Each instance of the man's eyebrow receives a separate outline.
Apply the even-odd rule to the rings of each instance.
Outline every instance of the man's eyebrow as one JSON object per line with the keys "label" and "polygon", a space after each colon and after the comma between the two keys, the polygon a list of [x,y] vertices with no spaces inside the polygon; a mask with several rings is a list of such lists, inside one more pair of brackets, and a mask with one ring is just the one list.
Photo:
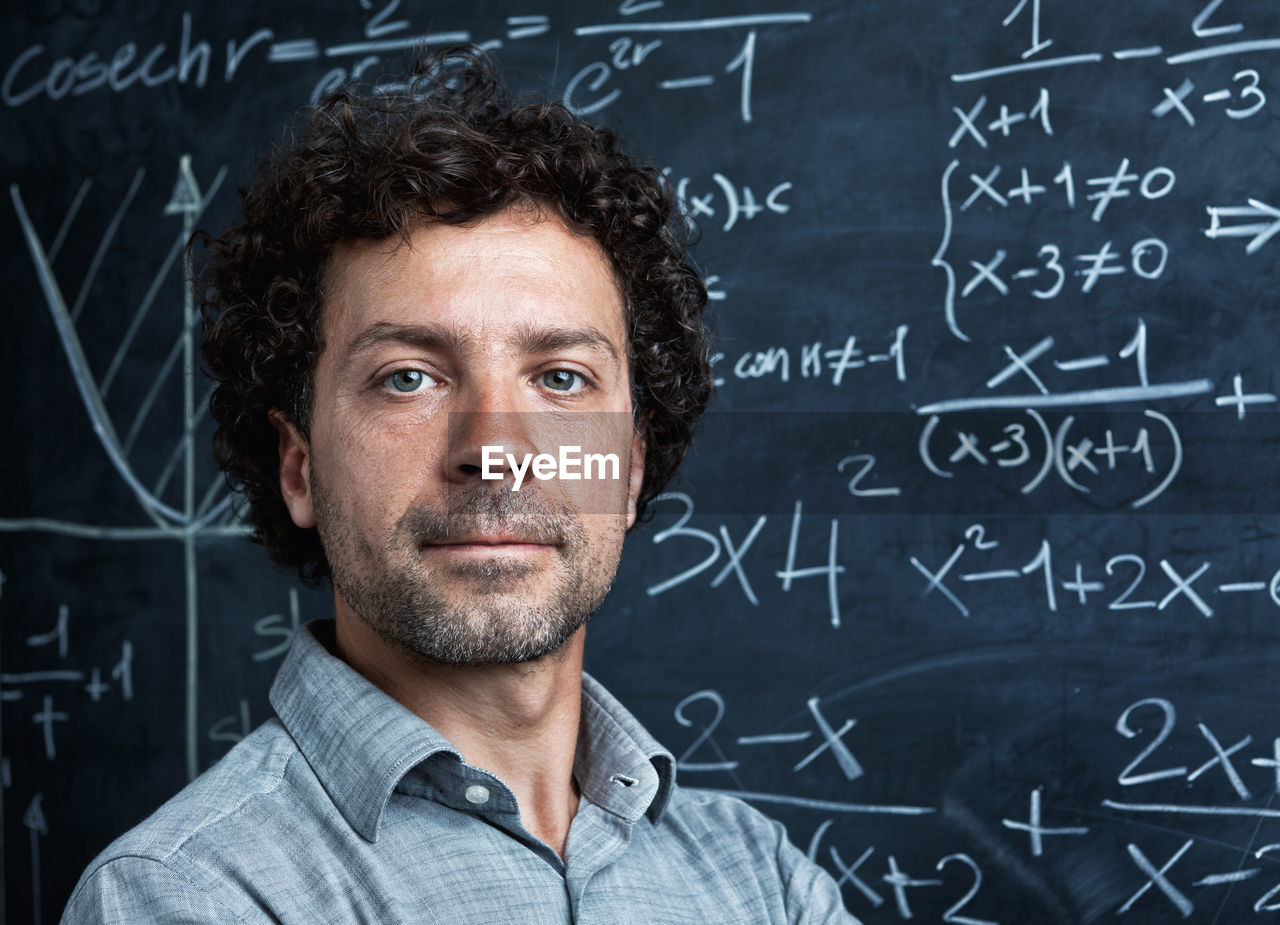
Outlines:
{"label": "man's eyebrow", "polygon": [[[347,346],[342,361],[343,367],[352,364],[363,354],[388,344],[406,345],[426,351],[436,351],[462,355],[475,349],[477,339],[471,334],[456,327],[427,324],[410,325],[378,322],[361,331]],[[541,355],[582,347],[604,354],[618,367],[622,367],[622,359],[610,338],[595,327],[594,326],[554,327],[532,326],[519,329],[515,336],[514,345],[519,353]]]}
{"label": "man's eyebrow", "polygon": [[403,344],[429,351],[443,351],[457,354],[465,352],[474,345],[474,337],[455,328],[428,324],[414,325],[395,324],[388,322],[378,322],[360,332],[347,346],[342,365],[348,365],[364,353],[386,344]]}
{"label": "man's eyebrow", "polygon": [[618,366],[622,366],[622,360],[612,340],[599,330],[591,326],[577,326],[573,327],[532,327],[521,330],[517,336],[517,347],[522,354],[548,354],[574,348],[583,347],[605,354]]}

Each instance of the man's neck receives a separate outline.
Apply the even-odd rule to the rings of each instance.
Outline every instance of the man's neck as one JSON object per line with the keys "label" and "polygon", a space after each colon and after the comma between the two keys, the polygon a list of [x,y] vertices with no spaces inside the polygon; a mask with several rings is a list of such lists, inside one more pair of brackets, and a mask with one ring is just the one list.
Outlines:
{"label": "man's neck", "polygon": [[468,764],[493,772],[511,788],[518,802],[524,827],[563,857],[570,824],[578,806],[578,794],[573,775],[581,705],[581,681],[584,629],[578,630],[557,652],[532,662],[472,668],[437,664],[417,659],[388,644],[362,620],[340,609],[336,625],[338,654],[361,675],[432,726],[457,747]]}

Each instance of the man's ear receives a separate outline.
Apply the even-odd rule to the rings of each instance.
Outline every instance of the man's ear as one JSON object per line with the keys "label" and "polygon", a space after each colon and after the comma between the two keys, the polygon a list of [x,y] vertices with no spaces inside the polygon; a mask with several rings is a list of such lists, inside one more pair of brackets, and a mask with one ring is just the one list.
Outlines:
{"label": "man's ear", "polygon": [[645,465],[645,442],[638,429],[633,435],[628,488],[627,529],[631,528],[636,523],[637,509],[637,500],[643,484]]}
{"label": "man's ear", "polygon": [[302,529],[313,528],[316,524],[310,481],[310,450],[308,444],[279,409],[271,409],[268,417],[278,433],[279,483],[282,497],[296,526]]}

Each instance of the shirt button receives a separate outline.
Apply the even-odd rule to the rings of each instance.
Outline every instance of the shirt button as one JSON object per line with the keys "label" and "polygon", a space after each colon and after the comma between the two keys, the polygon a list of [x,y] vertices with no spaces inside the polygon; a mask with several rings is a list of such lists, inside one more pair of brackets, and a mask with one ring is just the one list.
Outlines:
{"label": "shirt button", "polygon": [[490,792],[487,787],[480,785],[471,785],[466,788],[465,797],[470,803],[481,805],[487,803],[490,797]]}

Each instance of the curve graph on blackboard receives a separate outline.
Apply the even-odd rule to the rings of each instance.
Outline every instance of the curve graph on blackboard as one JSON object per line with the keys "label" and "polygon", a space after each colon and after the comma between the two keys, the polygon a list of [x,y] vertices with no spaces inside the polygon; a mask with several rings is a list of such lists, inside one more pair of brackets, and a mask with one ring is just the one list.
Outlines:
{"label": "curve graph on blackboard", "polygon": [[[19,184],[10,185],[10,199],[77,391],[104,455],[135,499],[139,513],[150,524],[88,524],[46,517],[0,519],[0,532],[41,531],[109,542],[161,540],[181,542],[184,553],[186,648],[186,759],[189,778],[197,773],[198,578],[198,540],[202,537],[246,534],[223,477],[215,475],[197,498],[196,433],[207,416],[208,393],[198,400],[195,330],[197,320],[188,245],[197,223],[225,181],[226,167],[218,169],[202,193],[189,154],[179,158],[177,177],[161,218],[178,216],[182,221],[124,332],[108,365],[99,374],[88,361],[77,327],[97,275],[147,176],[140,167],[115,209],[69,306],[53,264],[73,228],[79,209],[91,191],[92,180],[86,180],[75,194],[51,243],[47,247],[34,224]],[[113,409],[107,405],[111,390],[143,324],[174,278],[174,266],[182,260],[180,313],[173,345],[156,370],[142,400],[132,409]],[[178,376],[183,392],[181,432],[162,447],[165,454],[151,485],[141,479],[134,457],[142,450],[137,441],[162,389]]]}

